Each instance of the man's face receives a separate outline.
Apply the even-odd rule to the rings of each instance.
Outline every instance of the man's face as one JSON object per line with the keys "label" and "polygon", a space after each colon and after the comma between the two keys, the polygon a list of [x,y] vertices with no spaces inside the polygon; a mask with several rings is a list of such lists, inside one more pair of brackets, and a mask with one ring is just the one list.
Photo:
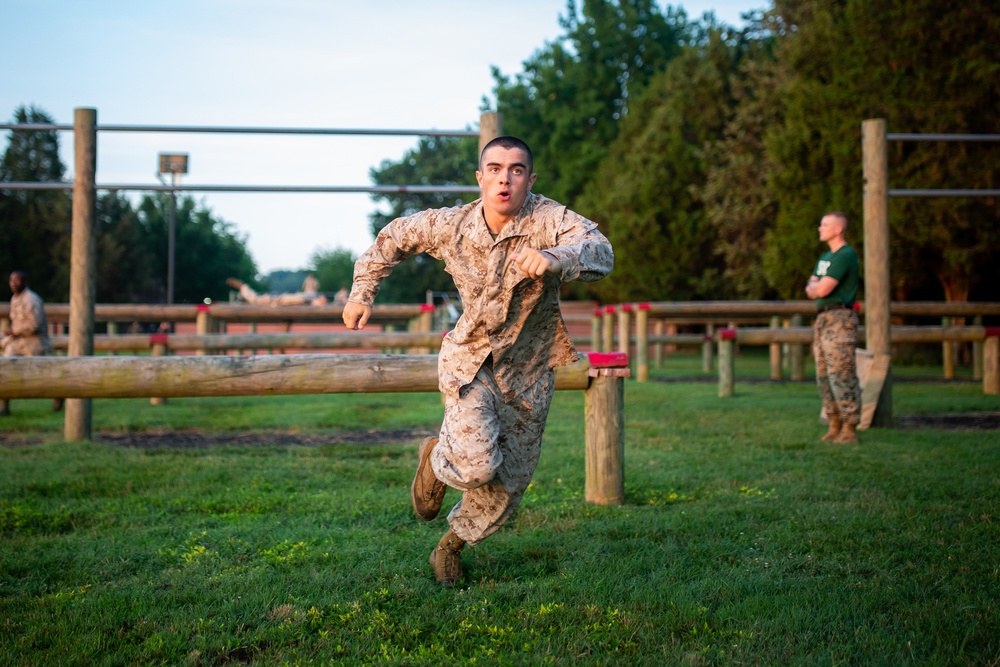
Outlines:
{"label": "man's face", "polygon": [[516,148],[509,149],[494,145],[484,153],[481,167],[482,171],[476,171],[477,180],[482,191],[484,206],[495,213],[506,218],[514,216],[521,208],[536,178],[536,173],[528,174],[528,156],[523,150]]}
{"label": "man's face", "polygon": [[14,294],[18,294],[22,292],[26,285],[26,282],[21,274],[17,273],[12,273],[9,278],[9,287]]}
{"label": "man's face", "polygon": [[830,215],[827,215],[822,218],[818,229],[819,233],[819,240],[822,242],[828,242],[841,234],[843,225],[839,217]]}

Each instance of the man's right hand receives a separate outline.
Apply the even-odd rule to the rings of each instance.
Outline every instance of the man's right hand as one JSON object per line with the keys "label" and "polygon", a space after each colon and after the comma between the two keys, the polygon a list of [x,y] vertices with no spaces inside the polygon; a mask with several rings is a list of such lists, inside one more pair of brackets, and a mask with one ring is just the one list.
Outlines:
{"label": "man's right hand", "polygon": [[371,306],[348,301],[343,308],[343,320],[346,326],[352,330],[358,330],[363,329],[370,317],[372,312]]}

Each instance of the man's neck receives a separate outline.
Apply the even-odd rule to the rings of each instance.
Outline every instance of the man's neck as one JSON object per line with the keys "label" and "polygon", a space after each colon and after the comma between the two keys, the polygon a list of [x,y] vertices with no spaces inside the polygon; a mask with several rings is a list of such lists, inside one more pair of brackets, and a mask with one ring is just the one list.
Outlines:
{"label": "man's neck", "polygon": [[489,230],[495,235],[499,235],[503,228],[510,222],[517,217],[516,215],[508,217],[504,217],[489,211],[485,208],[483,208],[483,217]]}
{"label": "man's neck", "polygon": [[831,253],[835,253],[842,247],[847,244],[845,238],[841,236],[839,236],[832,239],[828,242],[828,246]]}

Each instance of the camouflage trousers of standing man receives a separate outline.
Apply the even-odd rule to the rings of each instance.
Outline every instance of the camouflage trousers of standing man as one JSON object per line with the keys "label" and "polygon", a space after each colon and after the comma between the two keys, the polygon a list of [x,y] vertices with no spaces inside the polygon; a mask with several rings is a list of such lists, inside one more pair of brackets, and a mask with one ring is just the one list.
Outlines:
{"label": "camouflage trousers of standing man", "polygon": [[843,308],[820,313],[815,320],[813,350],[816,363],[816,378],[822,405],[828,417],[838,417],[842,423],[856,425],[860,422],[861,404],[861,395],[856,366],[856,352],[859,321],[854,310]]}

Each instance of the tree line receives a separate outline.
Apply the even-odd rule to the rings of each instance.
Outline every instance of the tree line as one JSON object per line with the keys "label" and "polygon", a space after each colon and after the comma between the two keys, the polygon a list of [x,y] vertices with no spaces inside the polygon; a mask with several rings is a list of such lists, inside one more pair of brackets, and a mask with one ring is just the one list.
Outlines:
{"label": "tree line", "polygon": [[[681,9],[646,0],[569,0],[560,21],[562,34],[536,51],[515,75],[493,70],[494,88],[480,109],[502,113],[504,133],[522,136],[533,148],[538,176],[534,190],[558,200],[599,223],[616,248],[616,267],[607,281],[567,285],[565,296],[605,301],[798,298],[820,250],[815,229],[824,211],[842,210],[850,217],[849,241],[863,254],[862,221],[861,121],[885,117],[890,132],[1000,134],[1000,16],[991,0],[945,3],[934,0],[775,0],[770,8],[747,13],[743,27],[726,26],[709,14],[693,20]],[[1000,254],[1000,202],[995,198],[890,198],[891,274],[895,299],[1000,300],[1000,283],[991,277]],[[2,181],[63,180],[55,132],[12,132],[0,169],[0,267],[23,268],[50,301],[68,296],[70,192],[2,190]],[[119,193],[99,193],[97,230],[98,301],[163,301],[166,289],[167,195],[147,195],[135,205]],[[226,297],[225,277],[236,276],[263,288],[242,235],[193,198],[178,198],[176,302]],[[997,189],[1000,149],[997,143],[894,142],[889,145],[889,188]],[[474,184],[476,139],[436,137],[422,139],[398,161],[387,160],[369,172],[373,184]],[[454,286],[440,263],[425,255],[402,264],[383,286],[379,302],[423,302],[427,290],[450,291]],[[372,196],[381,208],[369,217],[373,235],[397,216],[470,201],[473,196],[407,193]],[[319,248],[305,269],[315,272],[324,291],[349,285],[355,257],[348,250]],[[18,108],[14,122],[52,122],[43,110]]]}
{"label": "tree line", "polygon": [[[973,0],[955,5],[928,0],[776,0],[770,9],[750,13],[739,29],[718,22],[711,14],[692,21],[683,11],[648,0],[570,0],[560,23],[564,34],[534,53],[513,76],[495,70],[493,95],[482,108],[501,112],[504,132],[522,137],[533,147],[538,178],[534,190],[560,201],[597,222],[616,248],[616,267],[610,279],[593,284],[568,286],[567,295],[606,301],[799,298],[821,248],[815,232],[821,215],[830,210],[845,211],[852,222],[848,240],[862,253],[861,121],[885,117],[890,132],[1000,134],[1000,14],[991,0]],[[999,300],[1000,287],[991,268],[1000,257],[1000,201],[984,198],[891,198],[891,272],[895,299]],[[996,143],[894,142],[889,147],[890,188],[997,189],[1000,150]],[[461,139],[427,139],[396,163],[387,161],[370,173],[375,183],[471,183],[476,143]],[[379,197],[389,209],[371,217],[373,233],[395,217],[430,207],[461,203],[462,198],[408,195]],[[393,288],[415,291],[442,278],[441,267],[427,257]]]}
{"label": "tree line", "polygon": [[[50,302],[68,301],[71,239],[71,192],[67,190],[3,190],[3,182],[65,182],[65,167],[59,157],[59,140],[56,131],[10,132],[9,144],[0,163],[0,266],[9,271],[17,269],[27,271],[32,288]],[[95,208],[96,298],[100,303],[161,303],[166,301],[169,194],[144,195],[136,204],[119,192],[98,192]],[[246,239],[231,224],[215,216],[211,210],[187,196],[177,197],[175,220],[175,303],[200,303],[206,298],[222,300],[229,298],[225,280],[228,276],[256,276],[257,268],[246,246]],[[21,107],[15,111],[13,123],[52,124],[54,119],[37,107]]]}

